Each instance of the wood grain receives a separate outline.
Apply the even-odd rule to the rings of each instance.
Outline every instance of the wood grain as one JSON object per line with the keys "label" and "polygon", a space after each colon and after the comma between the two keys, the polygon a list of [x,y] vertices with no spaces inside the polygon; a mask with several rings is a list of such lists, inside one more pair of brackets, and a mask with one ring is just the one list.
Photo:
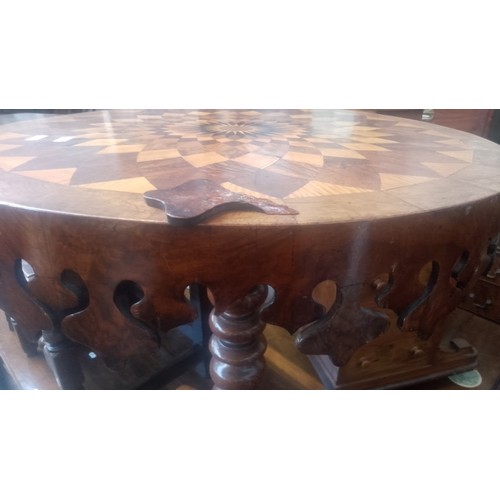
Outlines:
{"label": "wood grain", "polygon": [[[38,195],[39,182],[31,189],[30,206],[42,209],[71,210],[87,216],[90,205],[98,205],[100,214],[135,219],[149,218],[149,213],[141,204],[141,194],[152,189],[171,189],[191,180],[206,179],[221,185],[225,183],[289,206],[299,212],[297,224],[338,222],[354,217],[365,218],[379,215],[372,210],[373,203],[395,207],[390,215],[398,216],[412,213],[416,206],[424,210],[446,208],[451,202],[432,196],[433,185],[443,180],[460,180],[452,186],[458,202],[463,194],[474,200],[485,196],[488,190],[486,166],[495,168],[499,161],[498,147],[478,137],[432,124],[379,115],[365,111],[318,110],[300,111],[263,110],[249,114],[244,110],[139,111],[114,110],[53,117],[3,125],[0,135],[0,171],[16,177],[22,175],[45,181],[44,191],[53,195],[49,198]],[[217,224],[266,223],[262,217],[236,214],[217,218]],[[422,197],[419,187],[429,191],[425,206],[408,202],[396,189],[407,188]],[[127,211],[121,204],[119,214],[110,201],[111,193],[127,193],[121,196],[130,205]],[[13,186],[4,201],[13,201],[23,195]],[[476,186],[484,179],[482,192],[476,191],[467,179],[475,179]],[[73,188],[61,200],[60,185]],[[354,202],[357,207],[356,213],[351,210]]]}
{"label": "wood grain", "polygon": [[[58,332],[106,357],[121,359],[158,350],[160,335],[196,319],[196,309],[185,299],[185,287],[197,283],[209,288],[214,300],[213,323],[226,322],[235,338],[246,329],[247,313],[259,327],[264,320],[295,334],[297,347],[307,354],[328,356],[336,362],[342,384],[365,384],[360,355],[373,350],[378,360],[370,374],[370,385],[399,383],[424,370],[428,377],[442,372],[440,364],[447,363],[438,323],[457,306],[479,275],[486,272],[489,243],[500,228],[500,147],[479,137],[433,125],[363,112],[341,111],[154,111],[95,112],[2,126],[5,142],[20,147],[2,151],[0,162],[0,307],[17,320],[26,342],[36,342],[42,332]],[[240,211],[224,213],[190,228],[169,224],[163,212],[145,204],[143,193],[113,190],[123,182],[169,190],[189,182],[206,181],[257,194],[292,208],[298,214],[272,215]],[[257,286],[273,288],[274,302],[261,313],[246,311],[238,321],[232,308]],[[315,286],[326,280],[336,284],[336,297],[329,309],[314,299]],[[221,339],[221,364],[230,366],[238,348],[217,329],[214,336]],[[219,384],[231,387],[255,386],[260,376],[260,367],[246,381],[222,380]],[[474,350],[454,353],[454,368],[472,365]],[[18,271],[21,260],[30,264],[35,273],[27,282]],[[425,345],[426,356],[407,358],[415,343]],[[248,356],[260,358],[262,345],[252,339]],[[348,157],[324,155],[320,148],[357,153]],[[68,182],[60,169],[76,169]],[[164,158],[165,151],[178,150],[179,157]],[[38,171],[44,179],[22,174]]]}
{"label": "wood grain", "polygon": [[173,189],[148,191],[143,195],[148,205],[164,209],[169,223],[175,225],[193,225],[213,217],[219,213],[242,210],[257,211],[271,215],[296,215],[296,211],[284,205],[278,205],[271,200],[257,197],[241,193],[237,194],[212,181],[206,180],[194,180],[180,185]]}

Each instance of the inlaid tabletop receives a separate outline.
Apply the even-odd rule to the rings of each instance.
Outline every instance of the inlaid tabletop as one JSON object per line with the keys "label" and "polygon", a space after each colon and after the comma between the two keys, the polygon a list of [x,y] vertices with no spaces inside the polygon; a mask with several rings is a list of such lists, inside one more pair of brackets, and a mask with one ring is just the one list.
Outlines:
{"label": "inlaid tabletop", "polygon": [[272,215],[237,212],[215,216],[210,224],[305,224],[388,217],[442,209],[488,197],[500,191],[500,146],[470,134],[426,123],[362,111],[284,110],[111,110],[79,113],[8,124],[0,127],[0,202],[72,213],[157,221],[165,221],[165,213],[144,203],[144,193],[152,190],[171,189],[193,180],[208,179],[230,191],[260,198],[291,207],[298,215]]}

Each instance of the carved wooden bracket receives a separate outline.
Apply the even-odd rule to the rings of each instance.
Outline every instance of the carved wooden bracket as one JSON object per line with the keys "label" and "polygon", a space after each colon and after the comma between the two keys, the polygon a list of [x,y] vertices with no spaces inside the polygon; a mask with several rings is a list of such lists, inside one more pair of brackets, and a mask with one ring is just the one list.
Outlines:
{"label": "carved wooden bracket", "polygon": [[232,192],[222,187],[218,183],[204,179],[188,181],[173,189],[155,190],[144,193],[144,197],[147,204],[154,207],[165,209],[168,222],[173,225],[186,226],[194,225],[217,214],[234,210],[257,211],[272,215],[297,215],[297,211],[284,205],[279,205],[270,200]]}
{"label": "carved wooden bracket", "polygon": [[355,286],[338,289],[336,302],[324,317],[313,323],[300,328],[294,335],[297,347],[305,354],[321,354],[328,352],[336,365],[341,366],[345,365],[358,348],[374,339],[387,330],[390,324],[388,316],[375,310],[359,306],[359,287]]}

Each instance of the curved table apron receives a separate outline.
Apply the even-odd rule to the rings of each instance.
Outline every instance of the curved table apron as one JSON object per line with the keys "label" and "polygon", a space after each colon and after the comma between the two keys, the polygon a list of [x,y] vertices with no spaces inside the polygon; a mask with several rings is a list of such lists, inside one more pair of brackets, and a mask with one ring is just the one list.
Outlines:
{"label": "curved table apron", "polygon": [[[471,368],[478,354],[468,343],[444,339],[441,324],[491,262],[492,240],[499,229],[500,147],[479,137],[426,123],[353,111],[153,111],[102,111],[52,117],[0,126],[0,307],[15,320],[23,347],[29,352],[43,333],[45,353],[59,380],[65,370],[72,371],[76,386],[82,381],[71,349],[75,341],[106,357],[121,359],[158,349],[159,333],[193,321],[196,313],[184,294],[187,287],[196,283],[208,287],[214,308],[210,316],[211,375],[216,388],[258,388],[264,372],[265,322],[282,327],[294,335],[296,346],[319,364],[330,363],[335,387],[355,388],[393,386]],[[214,186],[235,197],[283,210],[274,214],[245,210],[251,206],[233,204],[203,220],[168,219],[161,203],[149,205],[143,193],[168,204],[182,188],[192,191],[178,203],[189,212],[205,206]]]}

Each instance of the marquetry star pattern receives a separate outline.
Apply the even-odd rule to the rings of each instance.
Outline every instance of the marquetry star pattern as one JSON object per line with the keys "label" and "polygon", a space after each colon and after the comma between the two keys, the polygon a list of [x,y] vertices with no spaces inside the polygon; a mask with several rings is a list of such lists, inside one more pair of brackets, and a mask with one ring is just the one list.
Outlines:
{"label": "marquetry star pattern", "polygon": [[120,111],[116,110],[58,116],[41,122],[34,121],[29,125],[8,124],[0,128],[0,169],[44,181],[83,188],[140,193],[154,189],[169,189],[193,179],[210,179],[233,191],[264,197],[284,200],[386,190],[430,182],[452,175],[473,163],[477,152],[471,136],[418,122],[364,112],[337,111],[225,110],[186,110]]}

